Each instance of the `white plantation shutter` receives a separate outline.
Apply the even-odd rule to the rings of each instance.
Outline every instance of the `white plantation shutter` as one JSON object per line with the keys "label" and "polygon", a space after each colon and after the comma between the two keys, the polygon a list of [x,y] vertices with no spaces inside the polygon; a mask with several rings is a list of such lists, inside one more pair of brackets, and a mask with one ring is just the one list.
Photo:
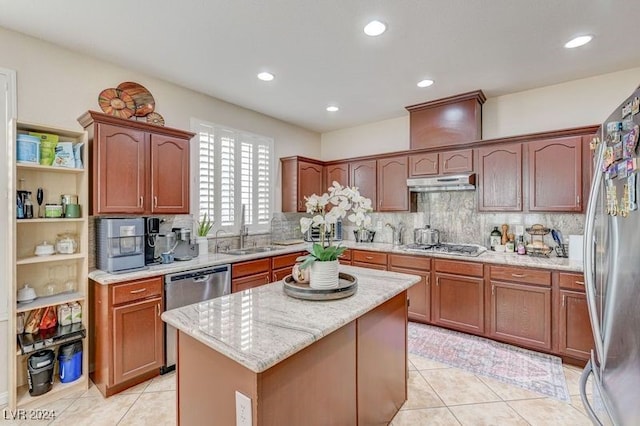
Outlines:
{"label": "white plantation shutter", "polygon": [[245,223],[252,232],[268,231],[272,212],[273,198],[273,139],[240,131],[199,120],[192,120],[192,128],[198,135],[197,161],[199,174],[197,178],[196,193],[192,194],[194,215],[201,217],[206,213],[215,221],[211,234],[219,229],[235,233],[239,230],[241,206],[245,205]]}

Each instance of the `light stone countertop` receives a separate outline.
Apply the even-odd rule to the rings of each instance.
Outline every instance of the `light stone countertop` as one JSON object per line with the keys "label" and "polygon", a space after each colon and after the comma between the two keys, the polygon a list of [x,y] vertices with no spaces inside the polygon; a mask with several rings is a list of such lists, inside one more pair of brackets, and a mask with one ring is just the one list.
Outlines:
{"label": "light stone countertop", "polygon": [[162,314],[162,320],[256,373],[265,371],[287,358],[409,288],[420,280],[419,276],[341,265],[340,270],[358,278],[358,288],[355,294],[344,299],[327,301],[310,301],[295,299],[283,293],[282,282],[277,282],[168,311]]}
{"label": "light stone countertop", "polygon": [[[502,265],[540,268],[580,273],[584,271],[582,262],[572,261],[566,258],[559,258],[552,254],[549,258],[524,256],[513,253],[499,253],[487,251],[476,257],[450,255],[439,253],[420,253],[403,251],[402,246],[396,246],[386,243],[356,243],[354,240],[341,241],[342,245],[350,248],[390,253],[432,257]],[[305,250],[312,245],[308,243],[284,246],[273,251],[244,255],[230,255],[222,253],[215,254],[211,253],[203,257],[199,257],[189,261],[177,261],[170,264],[152,265],[147,269],[140,271],[130,272],[119,274],[112,274],[99,270],[94,270],[89,273],[89,277],[100,284],[107,285],[126,281],[158,276],[211,266],[245,261],[291,253]]]}

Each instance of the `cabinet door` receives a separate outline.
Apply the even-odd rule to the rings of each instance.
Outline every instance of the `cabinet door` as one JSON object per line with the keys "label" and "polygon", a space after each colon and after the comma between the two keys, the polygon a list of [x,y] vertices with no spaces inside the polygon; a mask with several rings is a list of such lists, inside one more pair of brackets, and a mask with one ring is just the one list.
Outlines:
{"label": "cabinet door", "polygon": [[473,149],[465,149],[467,150],[450,151],[439,153],[439,165],[440,173],[444,174],[473,172]]}
{"label": "cabinet door", "polygon": [[425,153],[421,154],[417,154],[409,156],[409,175],[412,177],[416,177],[433,175],[437,175],[439,170],[438,167],[439,165],[438,160],[439,156],[438,153]]}
{"label": "cabinet door", "polygon": [[438,325],[476,334],[482,334],[484,330],[484,279],[443,273],[435,273],[435,286],[432,292],[432,310],[433,322]]}
{"label": "cabinet door", "polygon": [[560,301],[558,330],[559,344],[558,350],[562,354],[585,360],[589,359],[590,351],[594,346],[594,343],[585,293],[572,291],[560,290]]}
{"label": "cabinet door", "polygon": [[430,275],[429,271],[420,271],[409,269],[390,267],[389,271],[416,275],[420,276],[420,281],[408,289],[407,288],[407,293],[409,301],[408,312],[408,316],[409,320],[425,323],[429,323],[431,319],[430,298]]}
{"label": "cabinet door", "polygon": [[161,214],[189,214],[189,141],[174,137],[152,134],[150,140],[150,156],[151,160],[150,177],[151,197],[150,204],[152,213]]}
{"label": "cabinet door", "polygon": [[160,317],[163,307],[162,297],[158,297],[130,304],[113,307],[113,347],[112,345],[114,367],[113,374],[113,385],[118,384],[155,369],[159,369],[163,363],[164,338],[163,333],[163,323]]}
{"label": "cabinet door", "polygon": [[376,159],[372,160],[366,160],[353,162],[349,164],[350,186],[358,187],[361,195],[372,200],[372,208],[376,211],[377,205],[376,191],[377,175],[376,171],[377,169]]}
{"label": "cabinet door", "polygon": [[271,282],[271,272],[264,272],[257,274],[248,276],[241,278],[236,278],[232,279],[232,293],[241,292],[241,291],[256,287],[267,284]]}
{"label": "cabinet door", "polygon": [[502,340],[525,346],[549,350],[551,349],[551,289],[547,287],[541,287],[510,283],[491,281],[490,314],[490,336]]}
{"label": "cabinet door", "polygon": [[582,211],[582,136],[546,140],[528,142],[530,203],[529,210],[534,211],[557,211],[578,212]]}
{"label": "cabinet door", "polygon": [[327,191],[323,188],[323,166],[316,164],[303,161],[298,161],[298,212],[306,212],[305,200],[304,197],[314,194],[321,195]]}
{"label": "cabinet door", "polygon": [[108,124],[97,124],[96,130],[91,179],[93,191],[92,214],[125,213],[143,213],[147,204],[145,189],[147,186],[145,170],[146,146],[146,132]]}
{"label": "cabinet door", "polygon": [[407,185],[408,171],[408,156],[400,156],[398,157],[386,158],[377,160],[377,185],[378,211],[384,212],[395,211],[409,211],[409,193]]}
{"label": "cabinet door", "polygon": [[480,211],[522,211],[522,148],[520,143],[478,148],[478,166],[479,178],[478,199]]}
{"label": "cabinet door", "polygon": [[325,166],[325,187],[328,187],[332,185],[334,181],[337,181],[340,185],[345,186],[349,186],[349,174],[348,163],[341,163],[339,164],[333,164]]}

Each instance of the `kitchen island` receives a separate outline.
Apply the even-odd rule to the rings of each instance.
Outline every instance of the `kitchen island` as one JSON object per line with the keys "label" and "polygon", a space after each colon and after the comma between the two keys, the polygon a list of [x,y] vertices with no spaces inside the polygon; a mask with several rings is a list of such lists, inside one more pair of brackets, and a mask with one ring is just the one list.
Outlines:
{"label": "kitchen island", "polygon": [[308,425],[387,424],[406,400],[407,360],[407,289],[419,281],[419,276],[345,266],[341,266],[340,271],[358,277],[358,289],[356,294],[345,299],[330,301],[307,301],[295,299],[284,294],[281,281],[163,313],[161,318],[178,329],[177,398],[178,424],[236,424],[236,392],[241,393],[250,400],[250,413],[253,425],[303,424]]}

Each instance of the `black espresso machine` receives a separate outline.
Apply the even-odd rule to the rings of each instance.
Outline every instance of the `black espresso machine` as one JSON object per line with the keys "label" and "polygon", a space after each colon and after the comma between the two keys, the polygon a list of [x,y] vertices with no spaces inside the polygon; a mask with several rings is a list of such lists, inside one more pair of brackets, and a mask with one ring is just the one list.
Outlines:
{"label": "black espresso machine", "polygon": [[160,258],[156,257],[155,252],[156,244],[158,235],[160,231],[160,218],[154,217],[143,217],[144,221],[145,245],[145,265],[156,264],[161,263]]}

